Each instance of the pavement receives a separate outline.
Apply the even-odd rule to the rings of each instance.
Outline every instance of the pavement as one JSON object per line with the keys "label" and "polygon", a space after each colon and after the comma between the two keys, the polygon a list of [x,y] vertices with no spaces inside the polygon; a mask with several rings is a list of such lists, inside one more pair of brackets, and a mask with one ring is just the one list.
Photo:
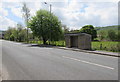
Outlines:
{"label": "pavement", "polygon": [[101,51],[95,50],[96,51],[88,50],[83,50],[75,48],[70,48],[62,47],[58,47],[56,48],[68,50],[83,52],[88,53],[94,53],[95,54],[108,56],[120,57],[120,54],[116,52]]}
{"label": "pavement", "polygon": [[5,68],[7,72],[5,73],[2,71],[4,75],[3,77],[8,76],[7,79],[8,80],[118,80],[118,57],[101,55],[98,55],[94,53],[90,53],[80,52],[72,50],[68,50],[56,48],[49,46],[50,47],[44,46],[40,46],[28,44],[24,44],[15,42],[7,41],[3,40],[2,43],[2,65],[5,67],[1,69],[4,69]]}
{"label": "pavement", "polygon": [[120,53],[114,52],[105,51],[97,50],[84,50],[76,48],[70,48],[57,46],[45,45],[41,44],[43,45],[33,44],[28,44],[31,46],[45,47],[49,47],[61,49],[68,50],[76,51],[88,53],[92,53],[98,55],[112,56],[115,57],[120,57]]}

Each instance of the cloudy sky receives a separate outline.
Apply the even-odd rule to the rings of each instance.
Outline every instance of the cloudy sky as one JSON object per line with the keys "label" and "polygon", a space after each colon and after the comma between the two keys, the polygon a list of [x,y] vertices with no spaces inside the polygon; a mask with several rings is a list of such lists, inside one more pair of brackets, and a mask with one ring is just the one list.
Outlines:
{"label": "cloudy sky", "polygon": [[[51,0],[24,0],[2,0],[0,3],[0,30],[7,30],[9,26],[14,27],[15,27],[17,23],[23,24],[24,26],[24,20],[22,16],[22,12],[21,10],[22,6],[22,2],[26,2],[28,7],[30,10],[30,12],[31,16],[35,15],[35,12],[40,9],[50,10],[49,9],[49,5],[52,4],[52,13],[53,13],[57,16],[58,16],[60,21],[64,24],[71,29],[80,29],[81,27],[85,25],[90,24],[94,26],[102,26],[117,25],[118,23],[118,0]],[[49,3],[46,5],[43,3],[45,2]]]}

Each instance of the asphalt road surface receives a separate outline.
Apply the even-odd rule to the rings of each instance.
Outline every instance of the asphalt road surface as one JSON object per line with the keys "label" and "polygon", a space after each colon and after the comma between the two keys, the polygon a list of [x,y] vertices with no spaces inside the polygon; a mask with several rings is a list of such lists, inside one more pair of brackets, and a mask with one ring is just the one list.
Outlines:
{"label": "asphalt road surface", "polygon": [[93,54],[81,52],[74,51],[68,50],[59,49],[50,47],[44,47],[30,46],[30,44],[25,44],[7,41],[2,41],[2,64],[3,66],[6,70],[6,72],[3,71],[4,76],[2,76],[7,78],[7,80],[118,80],[118,58],[114,57],[98,55],[99,54]]}

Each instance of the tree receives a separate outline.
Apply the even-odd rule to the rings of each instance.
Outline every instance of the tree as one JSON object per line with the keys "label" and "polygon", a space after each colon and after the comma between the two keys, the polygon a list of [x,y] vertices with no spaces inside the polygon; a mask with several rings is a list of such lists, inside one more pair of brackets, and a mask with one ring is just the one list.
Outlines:
{"label": "tree", "polygon": [[4,38],[7,40],[10,40],[11,39],[12,29],[13,28],[9,27],[5,34]]}
{"label": "tree", "polygon": [[17,30],[16,28],[17,34],[17,40],[20,42],[26,40],[23,38],[27,38],[24,36],[26,35],[25,32],[22,31],[24,30],[22,25],[21,24],[17,24]]}
{"label": "tree", "polygon": [[41,10],[37,11],[35,16],[33,16],[29,22],[29,29],[30,27],[34,35],[40,38],[42,37],[44,45],[45,43],[46,45],[46,41],[48,40],[52,41],[56,41],[60,39],[62,35],[63,31],[62,33],[62,27],[61,23],[58,19],[58,17],[57,17],[52,13],[49,12],[45,10]]}
{"label": "tree", "polygon": [[64,33],[68,33],[69,32],[69,28],[65,25],[62,25],[63,31]]}
{"label": "tree", "polygon": [[94,38],[97,38],[97,32],[92,25],[86,25],[84,26],[80,29],[81,34],[82,33],[86,33],[91,35],[92,36],[92,40],[94,40]]}
{"label": "tree", "polygon": [[[22,25],[21,24],[17,24],[17,26],[16,27],[18,28],[15,28],[11,27],[7,30],[5,34],[5,39],[7,40],[16,41],[23,42],[21,41],[26,41],[26,29],[23,29]],[[29,34],[30,34],[30,33],[29,32]]]}
{"label": "tree", "polygon": [[11,34],[13,38],[13,41],[17,41],[18,39],[18,32],[16,28],[12,28],[12,32],[11,30],[12,34]]}
{"label": "tree", "polygon": [[109,30],[108,33],[108,38],[113,41],[115,41],[117,37],[117,36],[114,30]]}
{"label": "tree", "polygon": [[107,40],[107,31],[103,30],[102,30],[98,32],[98,37],[100,41]]}
{"label": "tree", "polygon": [[29,42],[28,35],[28,22],[30,18],[30,11],[27,6],[26,3],[23,3],[22,12],[23,10],[23,16],[25,20],[26,28],[27,26],[27,44]]}
{"label": "tree", "polygon": [[118,28],[117,40],[118,41],[120,41],[120,30]]}

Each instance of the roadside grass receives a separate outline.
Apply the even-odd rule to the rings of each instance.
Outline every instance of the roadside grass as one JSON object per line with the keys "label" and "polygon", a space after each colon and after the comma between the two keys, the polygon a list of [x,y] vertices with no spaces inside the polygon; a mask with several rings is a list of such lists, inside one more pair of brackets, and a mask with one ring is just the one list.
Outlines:
{"label": "roadside grass", "polygon": [[[65,47],[65,41],[64,40],[62,41],[51,41],[50,44],[56,46],[60,46]],[[29,41],[29,43],[42,44],[43,44],[43,41]],[[48,44],[49,44],[49,41],[45,42]]]}
{"label": "roadside grass", "polygon": [[[92,50],[100,50],[114,52],[120,52],[120,45],[117,44],[120,42],[110,41],[99,42],[97,41],[93,41],[91,44]],[[65,47],[65,41],[64,40],[62,41],[51,41],[50,44],[56,46],[60,46]],[[30,41],[29,43],[43,44],[43,41]],[[48,44],[49,44],[48,40],[47,43]]]}
{"label": "roadside grass", "polygon": [[116,52],[120,52],[120,45],[117,44],[120,42],[109,41],[105,41],[103,42],[92,42],[92,49],[95,50],[102,50]]}
{"label": "roadside grass", "polygon": [[65,41],[52,41],[51,43],[54,45],[59,46],[65,47]]}

